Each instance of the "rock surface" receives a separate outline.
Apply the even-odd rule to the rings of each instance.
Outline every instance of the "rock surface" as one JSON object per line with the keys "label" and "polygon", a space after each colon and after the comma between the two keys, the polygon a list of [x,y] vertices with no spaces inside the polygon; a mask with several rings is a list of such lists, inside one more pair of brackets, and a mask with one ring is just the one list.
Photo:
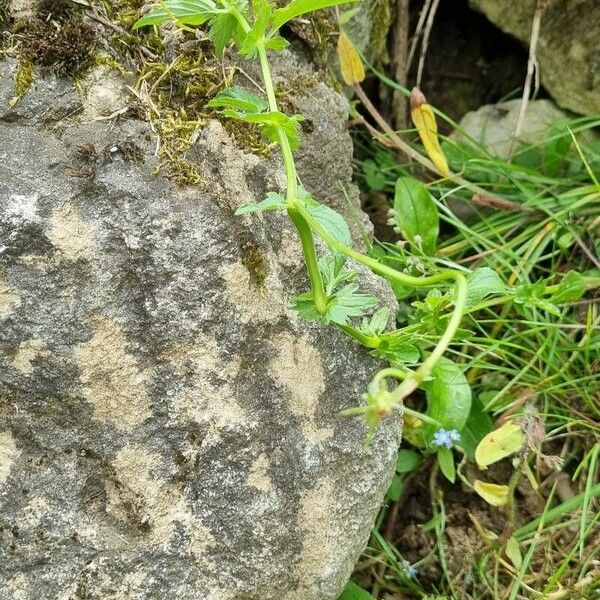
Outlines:
{"label": "rock surface", "polygon": [[[518,146],[514,141],[514,133],[521,104],[520,98],[496,104],[484,105],[477,110],[469,112],[461,119],[459,127],[451,136],[458,141],[468,144],[468,140],[461,132],[465,133],[473,140],[477,142],[497,157],[508,158]],[[546,100],[535,100],[528,103],[526,115],[517,142],[528,144],[540,143],[547,139],[552,126],[569,118],[568,114],[558,109],[552,101]]]}
{"label": "rock surface", "polygon": [[[356,404],[379,365],[366,352],[335,329],[301,322],[288,307],[291,296],[308,288],[297,237],[284,215],[234,217],[235,207],[282,185],[280,166],[236,149],[220,123],[213,120],[201,133],[193,153],[206,185],[183,189],[151,174],[156,141],[147,123],[133,119],[96,120],[79,104],[80,117],[74,116],[73,105],[79,102],[71,87],[61,80],[40,78],[19,104],[9,108],[5,101],[15,96],[10,62],[0,66],[0,474],[0,600],[152,599],[207,600],[333,600],[342,588],[365,542],[393,469],[399,434],[399,420],[385,422],[370,449],[364,446],[366,429],[361,419],[340,418],[339,410]],[[343,120],[322,101],[317,127],[343,131]],[[376,277],[363,274],[364,285],[391,303],[388,288]],[[348,183],[351,153],[348,139],[345,163],[326,165]],[[315,143],[302,152],[317,164],[323,148]],[[321,90],[335,104],[335,93]]]}
{"label": "rock surface", "polygon": [[[593,115],[600,113],[600,3],[596,0],[551,0],[544,13],[537,52],[542,83],[560,106],[581,114]],[[471,6],[482,12],[501,29],[528,44],[530,38],[535,0],[470,0]]]}

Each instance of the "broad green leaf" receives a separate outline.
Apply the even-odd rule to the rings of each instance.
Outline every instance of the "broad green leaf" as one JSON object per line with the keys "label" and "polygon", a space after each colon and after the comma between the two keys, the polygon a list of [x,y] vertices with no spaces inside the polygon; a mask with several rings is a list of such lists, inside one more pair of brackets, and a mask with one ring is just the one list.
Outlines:
{"label": "broad green leaf", "polygon": [[522,555],[518,541],[517,541],[513,535],[506,541],[505,553],[512,563],[517,569],[521,568],[523,560]]}
{"label": "broad green leaf", "polygon": [[375,600],[373,596],[362,588],[350,580],[346,585],[342,593],[338,598],[338,600]]}
{"label": "broad green leaf", "polygon": [[266,99],[240,87],[235,86],[224,89],[220,92],[212,99],[207,103],[207,107],[233,110],[242,113],[248,113],[252,114],[266,111],[268,107],[268,103]]}
{"label": "broad green leaf", "polygon": [[289,4],[275,11],[272,22],[272,26],[273,30],[278,30],[286,23],[292,19],[302,15],[308,13],[346,3],[358,0],[292,0]]}
{"label": "broad green leaf", "polygon": [[225,48],[231,40],[239,24],[235,16],[231,14],[227,13],[226,14],[218,15],[212,18],[209,23],[210,27],[209,34],[214,44],[217,57],[222,57]]}
{"label": "broad green leaf", "polygon": [[319,203],[304,189],[299,189],[298,194],[298,199],[302,201],[315,220],[335,239],[339,242],[347,246],[352,246],[352,240],[349,228],[344,218],[334,210],[329,207]]}
{"label": "broad green leaf", "polygon": [[338,37],[337,51],[341,73],[345,83],[352,86],[362,82],[365,78],[365,72],[361,57],[346,33],[343,30]]}
{"label": "broad green leaf", "polygon": [[286,199],[280,194],[272,192],[269,192],[266,199],[258,203],[248,203],[243,205],[236,210],[235,214],[240,215],[252,213],[272,211],[280,210],[286,208]]}
{"label": "broad green leaf", "polygon": [[506,293],[507,287],[498,274],[492,269],[488,267],[483,267],[477,269],[470,274],[467,280],[467,294],[466,307],[470,308],[476,305],[489,295]]}
{"label": "broad green leaf", "polygon": [[226,9],[218,8],[216,4],[213,0],[164,0],[136,22],[133,27],[135,29],[149,25],[159,25],[174,20],[174,19],[186,25],[201,25],[219,13],[226,12],[230,12]]}
{"label": "broad green leaf", "polygon": [[439,226],[439,216],[437,207],[427,189],[423,184],[411,177],[400,177],[396,182],[395,188],[394,207],[396,224],[400,229],[405,239],[417,248],[421,248],[424,253],[431,255],[435,253]]}
{"label": "broad green leaf", "polygon": [[396,464],[396,473],[403,474],[413,472],[422,464],[422,455],[414,451],[406,449],[401,449],[398,453]]}
{"label": "broad green leaf", "polygon": [[504,506],[508,503],[509,489],[507,485],[499,485],[478,480],[475,480],[474,484],[474,488],[478,495],[484,499],[489,505],[498,507]]}
{"label": "broad green leaf", "polygon": [[462,437],[460,445],[470,458],[474,458],[476,449],[481,440],[492,430],[494,424],[492,419],[489,414],[483,411],[483,407],[480,399],[474,397],[468,419],[461,433]]}
{"label": "broad green leaf", "polygon": [[486,469],[489,465],[499,461],[506,457],[519,451],[523,446],[525,439],[521,427],[512,421],[508,421],[499,428],[491,432],[484,437],[478,445],[475,454],[476,461],[480,469]]}
{"label": "broad green leaf", "polygon": [[552,294],[550,300],[552,302],[557,304],[577,301],[584,295],[586,288],[586,282],[584,276],[575,271],[569,271],[558,285],[556,289]]}
{"label": "broad green leaf", "polygon": [[454,483],[456,479],[456,470],[454,460],[454,456],[452,450],[448,448],[442,447],[437,451],[437,455],[438,463],[443,474],[451,483]]}
{"label": "broad green leaf", "polygon": [[386,494],[389,500],[396,502],[398,501],[401,495],[404,485],[401,477],[395,474],[392,478]]}
{"label": "broad green leaf", "polygon": [[397,365],[409,365],[416,364],[420,359],[420,353],[418,349],[414,344],[418,337],[413,333],[408,333],[400,330],[380,334],[380,342],[378,348],[373,351],[372,354],[388,360],[392,366]]}
{"label": "broad green leaf", "polygon": [[[422,386],[425,390],[427,399],[427,414],[440,423],[441,427],[450,430],[454,429],[461,432],[467,420],[470,411],[472,398],[471,389],[461,366],[446,357],[442,357],[431,372],[432,380],[427,382]],[[425,424],[424,429],[424,439],[426,443],[430,443],[437,428],[431,424]]]}

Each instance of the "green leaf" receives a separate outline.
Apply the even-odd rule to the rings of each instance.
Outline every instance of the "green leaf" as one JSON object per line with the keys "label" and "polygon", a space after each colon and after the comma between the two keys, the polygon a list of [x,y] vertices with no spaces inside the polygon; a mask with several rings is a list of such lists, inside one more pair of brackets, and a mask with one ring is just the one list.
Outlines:
{"label": "green leaf", "polygon": [[293,0],[288,5],[275,11],[272,23],[273,30],[278,30],[286,23],[292,19],[307,13],[335,6],[349,2],[353,2],[358,0]]}
{"label": "green leaf", "polygon": [[343,216],[331,208],[319,203],[304,189],[301,187],[298,191],[298,198],[305,206],[317,222],[335,239],[339,242],[347,246],[352,246],[352,240],[349,228]]}
{"label": "green leaf", "polygon": [[353,271],[349,271],[344,268],[346,258],[342,255],[338,253],[331,253],[323,256],[319,261],[319,270],[323,278],[325,291],[328,296],[333,295],[336,289],[340,287],[342,283],[345,283],[355,278],[357,273]]}
{"label": "green leaf", "polygon": [[474,398],[472,404],[468,419],[461,433],[462,437],[460,445],[470,458],[474,458],[476,449],[481,440],[492,430],[494,423],[489,414],[483,411],[483,406],[481,402],[478,398]]}
{"label": "green leaf", "polygon": [[379,335],[385,331],[389,318],[389,308],[383,307],[373,314],[370,319],[364,319],[360,329],[361,332],[368,336],[374,337]]}
{"label": "green leaf", "polygon": [[523,561],[522,555],[519,544],[515,537],[511,536],[507,541],[505,549],[505,553],[512,563],[517,569],[521,568]]}
{"label": "green leaf", "polygon": [[422,464],[422,455],[414,451],[405,449],[401,449],[398,453],[396,464],[396,472],[400,474],[410,473],[416,470]]}
{"label": "green leaf", "polygon": [[373,596],[362,588],[350,580],[346,585],[342,593],[338,598],[338,600],[375,600]]}
{"label": "green leaf", "polygon": [[582,274],[575,271],[569,271],[563,278],[551,296],[550,301],[557,304],[577,301],[584,295],[586,288],[586,281]]}
{"label": "green leaf", "polygon": [[215,16],[209,21],[210,28],[209,35],[212,40],[215,47],[215,52],[217,57],[221,58],[225,48],[229,43],[234,35],[239,23],[234,15],[228,13]]}
{"label": "green leaf", "polygon": [[252,114],[259,113],[266,111],[268,107],[268,103],[266,99],[238,86],[233,86],[223,90],[207,103],[207,107],[212,108],[228,109],[242,113],[248,113]]}
{"label": "green leaf", "polygon": [[392,478],[391,482],[386,494],[389,500],[396,502],[398,501],[401,495],[404,485],[402,480],[399,476],[395,474]]}
{"label": "green leaf", "polygon": [[417,347],[413,343],[417,337],[414,333],[408,333],[401,330],[398,330],[387,333],[380,334],[380,342],[378,347],[372,353],[373,355],[388,360],[392,366],[412,365],[417,363],[420,359],[420,353]]}
{"label": "green leaf", "polygon": [[266,199],[258,203],[248,203],[243,205],[236,210],[235,215],[240,215],[261,212],[274,211],[284,209],[286,208],[286,200],[280,193],[269,192]]}
{"label": "green leaf", "polygon": [[456,471],[453,452],[449,448],[443,447],[437,451],[437,455],[438,463],[442,472],[446,478],[452,483],[454,483],[456,479]]}
{"label": "green leaf", "polygon": [[467,280],[467,292],[466,307],[470,308],[476,305],[489,295],[502,294],[506,292],[507,287],[498,274],[492,269],[488,267],[483,267],[477,269],[470,274]]}
{"label": "green leaf", "polygon": [[134,29],[150,25],[159,25],[174,20],[174,19],[186,25],[201,25],[220,13],[229,12],[228,9],[220,9],[213,0],[164,0],[139,19],[133,26]]}
{"label": "green leaf", "polygon": [[256,56],[258,49],[258,42],[262,40],[266,37],[266,31],[273,13],[273,8],[267,0],[253,0],[252,4],[255,19],[252,28],[247,34],[240,48],[240,54],[248,58]]}
{"label": "green leaf", "polygon": [[333,295],[329,297],[326,312],[322,315],[318,313],[314,304],[313,296],[311,292],[305,293],[295,297],[293,303],[293,307],[304,319],[320,321],[326,323],[334,323],[345,325],[354,317],[361,317],[367,311],[378,305],[378,299],[368,294],[358,293],[358,284],[352,283],[345,286]]}
{"label": "green leaf", "polygon": [[435,253],[439,226],[439,216],[437,207],[427,189],[423,184],[411,177],[401,177],[396,181],[394,202],[395,220],[405,239],[413,246],[420,249],[426,254],[431,255]]}
{"label": "green leaf", "polygon": [[[460,365],[443,356],[432,370],[432,380],[427,382],[422,386],[425,390],[427,399],[427,415],[439,422],[441,427],[448,430],[455,429],[460,432],[464,427],[470,413],[472,396],[471,389]],[[437,428],[432,424],[424,424],[424,440],[426,444],[430,443]]]}

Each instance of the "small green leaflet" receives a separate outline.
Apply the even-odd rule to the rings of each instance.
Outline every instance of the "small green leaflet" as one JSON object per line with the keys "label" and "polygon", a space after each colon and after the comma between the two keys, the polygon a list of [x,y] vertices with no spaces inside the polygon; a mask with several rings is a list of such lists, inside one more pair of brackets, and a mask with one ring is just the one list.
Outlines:
{"label": "small green leaflet", "polygon": [[164,0],[136,22],[133,27],[135,29],[149,25],[158,25],[175,19],[184,24],[189,25],[201,25],[219,13],[230,12],[226,9],[218,8],[216,4],[213,0]]}
{"label": "small green leaflet", "polygon": [[437,207],[427,189],[422,183],[411,177],[401,177],[396,180],[394,202],[395,220],[405,239],[414,247],[421,250],[426,254],[431,255],[435,254],[437,238],[439,230],[439,216]]}
{"label": "small green leaflet", "polygon": [[342,593],[337,600],[376,600],[373,596],[362,588],[350,580],[346,585]]}
{"label": "small green leaflet", "polygon": [[266,99],[243,88],[237,86],[233,86],[223,90],[207,103],[207,107],[214,108],[227,109],[237,111],[242,114],[247,113],[259,113],[268,110],[268,103]]}
{"label": "small green leaflet", "polygon": [[503,294],[507,291],[507,287],[497,273],[492,269],[488,267],[483,267],[477,269],[470,274],[467,280],[467,291],[466,308],[470,308],[476,305],[489,295]]}
{"label": "small green leaflet", "polygon": [[552,302],[557,304],[577,301],[584,295],[586,288],[586,281],[583,275],[575,271],[569,271],[555,289],[550,298]]}
{"label": "small green leaflet", "polygon": [[317,312],[314,303],[312,293],[307,293],[297,296],[294,301],[294,307],[301,316],[309,320],[316,320],[328,323],[334,323],[342,325],[347,325],[352,317],[361,317],[367,311],[378,305],[378,299],[371,295],[358,292],[359,286],[355,283],[351,283],[344,286],[328,299],[327,310],[322,316]]}
{"label": "small green leaflet", "polygon": [[400,474],[410,473],[416,470],[422,464],[422,455],[419,453],[412,450],[405,449],[401,449],[398,453],[396,464],[396,472]]}
{"label": "small green leaflet", "polygon": [[561,317],[561,311],[553,302],[544,297],[547,289],[547,283],[544,279],[533,283],[520,283],[515,289],[515,303],[537,308],[539,308],[557,317]]}
{"label": "small green leaflet", "polygon": [[372,351],[372,355],[388,360],[392,366],[414,365],[420,360],[420,353],[417,347],[413,343],[418,336],[401,330],[397,330],[392,332],[380,334],[380,342],[378,348]]}
{"label": "small green leaflet", "polygon": [[329,207],[319,203],[304,189],[301,187],[298,191],[298,200],[302,201],[315,220],[335,239],[339,242],[347,246],[352,246],[352,241],[351,234],[348,226],[344,218],[334,210]]}
{"label": "small green leaflet", "polygon": [[330,253],[319,259],[319,267],[324,283],[325,291],[328,296],[333,294],[336,289],[340,287],[342,283],[345,283],[355,278],[357,273],[353,271],[349,271],[344,268],[346,260],[343,255],[336,253]]}
{"label": "small green leaflet", "polygon": [[353,2],[358,0],[293,0],[289,4],[275,11],[272,22],[272,27],[273,31],[279,30],[283,25],[292,19],[307,13],[330,7],[335,6],[349,2]]}
{"label": "small green leaflet", "polygon": [[378,336],[385,331],[389,318],[389,310],[387,307],[383,307],[373,314],[370,319],[363,319],[360,329],[361,332],[366,335],[372,337]]}
{"label": "small green leaflet", "polygon": [[[449,430],[454,429],[461,432],[467,420],[471,408],[472,392],[461,366],[446,357],[442,357],[432,371],[433,380],[427,382],[422,386],[425,390],[427,399],[427,415],[439,422],[442,427]],[[424,440],[426,444],[430,443],[437,428],[433,425],[427,423],[424,427]]]}
{"label": "small green leaflet", "polygon": [[454,460],[454,456],[451,449],[443,447],[437,451],[437,455],[438,463],[442,472],[446,478],[452,483],[454,483],[456,479],[456,470]]}
{"label": "small green leaflet", "polygon": [[281,194],[273,192],[269,192],[266,199],[258,203],[247,203],[238,208],[235,212],[235,215],[240,215],[261,212],[274,211],[284,209],[286,208],[286,200]]}

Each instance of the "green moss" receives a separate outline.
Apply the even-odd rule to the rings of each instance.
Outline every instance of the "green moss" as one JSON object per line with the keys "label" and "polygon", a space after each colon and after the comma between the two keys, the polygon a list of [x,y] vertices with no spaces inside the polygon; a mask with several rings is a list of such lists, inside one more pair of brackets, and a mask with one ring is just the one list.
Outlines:
{"label": "green moss", "polygon": [[34,81],[35,75],[33,63],[24,57],[19,63],[15,76],[15,94],[10,102],[11,106],[16,105],[29,89]]}
{"label": "green moss", "polygon": [[251,242],[245,242],[240,247],[242,258],[242,263],[248,271],[253,282],[259,287],[263,286],[268,274],[268,264],[265,256],[258,246],[257,246]]}
{"label": "green moss", "polygon": [[387,46],[387,39],[393,20],[393,12],[390,0],[373,0],[370,7],[370,15],[372,26],[369,45],[369,49],[374,59],[379,61],[384,64],[389,63],[389,56]]}

